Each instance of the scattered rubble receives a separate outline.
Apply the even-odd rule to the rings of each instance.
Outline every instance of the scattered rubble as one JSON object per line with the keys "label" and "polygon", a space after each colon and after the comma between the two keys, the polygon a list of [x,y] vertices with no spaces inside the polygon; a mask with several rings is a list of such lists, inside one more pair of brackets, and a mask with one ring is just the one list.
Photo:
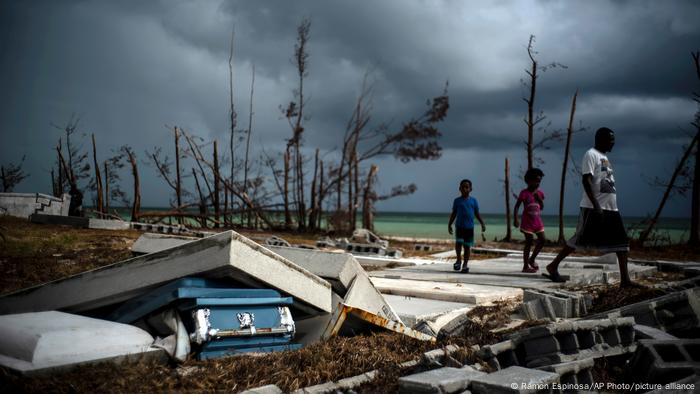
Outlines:
{"label": "scattered rubble", "polygon": [[[471,261],[472,275],[454,273],[444,261],[367,273],[358,257],[349,254],[287,247],[280,237],[268,237],[263,247],[236,233],[227,232],[204,238],[145,234],[132,250],[148,254],[0,297],[0,313],[48,314],[26,312],[59,310],[130,323],[148,330],[146,346],[162,356],[165,348],[178,363],[177,368],[144,360],[117,367],[113,364],[85,365],[70,363],[50,366],[75,369],[43,376],[20,378],[3,368],[1,379],[20,391],[68,388],[79,391],[103,390],[108,381],[111,391],[246,390],[251,393],[394,392],[531,392],[530,387],[567,391],[563,386],[585,386],[596,392],[600,383],[640,383],[682,385],[699,382],[700,277],[694,277],[693,264],[672,267],[689,278],[644,288],[621,291],[612,286],[591,286],[586,283],[607,283],[615,278],[614,262],[608,255],[597,259],[580,257],[562,266],[581,287],[563,286],[517,271],[521,261],[512,257]],[[420,313],[427,307],[417,301],[459,296],[455,305],[436,305],[434,314],[406,313],[411,308]],[[631,270],[638,278],[657,271],[661,264],[631,265]],[[11,356],[16,340],[6,339],[0,323],[0,354]],[[385,247],[374,234],[361,231],[353,241]],[[217,358],[223,354],[284,350],[278,353]],[[20,327],[15,315],[4,315],[0,322],[10,321],[9,327]],[[609,363],[612,372],[601,377],[603,363]],[[90,342],[76,339],[84,347]]]}

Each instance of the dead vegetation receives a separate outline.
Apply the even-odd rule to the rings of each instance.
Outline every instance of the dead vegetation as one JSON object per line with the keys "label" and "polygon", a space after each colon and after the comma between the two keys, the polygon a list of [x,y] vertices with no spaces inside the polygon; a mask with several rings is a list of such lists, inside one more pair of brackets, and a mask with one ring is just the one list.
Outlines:
{"label": "dead vegetation", "polygon": [[141,233],[137,231],[119,231],[80,229],[63,226],[36,225],[21,219],[9,217],[0,217],[0,225],[5,228],[5,241],[0,244],[0,288],[3,294],[58,279],[114,263],[131,257],[130,247]]}
{"label": "dead vegetation", "polygon": [[256,356],[241,356],[200,361],[188,361],[178,367],[142,362],[118,366],[108,363],[81,367],[69,372],[34,378],[20,378],[3,369],[1,377],[8,392],[82,392],[139,393],[184,391],[189,392],[234,392],[274,383],[286,393],[296,389],[358,375],[376,369],[389,371],[403,362],[416,359],[424,352],[432,349],[435,345],[398,334],[391,333],[360,336],[350,338],[338,337],[297,350]]}

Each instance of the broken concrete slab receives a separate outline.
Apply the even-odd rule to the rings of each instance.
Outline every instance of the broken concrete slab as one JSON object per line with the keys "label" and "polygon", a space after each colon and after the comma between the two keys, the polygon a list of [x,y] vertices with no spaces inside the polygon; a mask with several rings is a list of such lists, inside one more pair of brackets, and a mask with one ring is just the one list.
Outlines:
{"label": "broken concrete slab", "polygon": [[259,387],[251,389],[250,389],[240,392],[240,394],[282,394],[284,393],[278,386],[274,385],[267,385]]}
{"label": "broken concrete slab", "polygon": [[555,373],[532,369],[525,368],[517,366],[513,366],[484,376],[475,377],[472,381],[471,385],[473,393],[478,394],[523,393],[548,392],[554,383],[559,383],[559,375]]}
{"label": "broken concrete slab", "polygon": [[131,248],[132,253],[141,254],[146,254],[159,252],[168,249],[186,244],[201,239],[201,238],[177,235],[154,233],[144,233],[135,241]]}
{"label": "broken concrete slab", "polygon": [[138,327],[54,311],[27,313],[0,316],[0,365],[25,374],[36,374],[61,369],[65,369],[88,362],[93,362],[113,360],[117,362],[131,356],[161,358],[165,361],[167,357],[165,351],[151,346],[154,341],[152,336]]}
{"label": "broken concrete slab", "polygon": [[[414,327],[420,322],[431,321],[435,321],[448,314],[464,314],[476,306],[474,304],[460,303],[428,299],[416,297],[412,297],[384,294],[384,298],[392,307],[407,326]],[[433,329],[439,330],[444,323],[433,326]]]}
{"label": "broken concrete slab", "polygon": [[118,220],[110,220],[90,218],[88,222],[88,227],[92,229],[117,230],[129,230],[131,227],[131,223],[126,221]]}
{"label": "broken concrete slab", "polygon": [[384,294],[389,294],[463,303],[474,304],[481,304],[498,300],[509,299],[522,296],[523,292],[521,289],[506,287],[497,287],[485,285],[479,285],[415,280],[372,277],[372,281],[377,289]]}
{"label": "broken concrete slab", "polygon": [[399,322],[390,320],[363,310],[346,305],[342,305],[342,307],[335,310],[332,315],[331,320],[323,335],[323,340],[337,335],[346,336],[352,336],[377,330],[386,330],[399,333],[421,340],[435,342],[435,337],[430,336],[412,329]]}
{"label": "broken concrete slab", "polygon": [[673,340],[678,338],[661,330],[657,328],[639,324],[634,325],[635,334],[635,338],[638,340],[642,339],[663,340]]}
{"label": "broken concrete slab", "polygon": [[28,219],[33,214],[42,214],[67,216],[71,198],[69,194],[64,193],[60,198],[40,193],[0,193],[0,215],[6,215]]}
{"label": "broken concrete slab", "polygon": [[332,311],[330,283],[235,232],[228,231],[171,249],[126,260],[109,266],[13,293],[0,298],[0,314],[48,310],[62,310],[72,312],[86,311],[122,302],[176,279],[191,276],[207,278],[225,278],[244,287],[275,289],[286,295],[294,297],[294,307],[311,315]]}
{"label": "broken concrete slab", "polygon": [[472,369],[474,368],[455,368],[446,367],[423,372],[402,377],[398,379],[399,389],[399,393],[425,394],[438,393],[457,393],[467,389],[474,378],[486,375],[486,373]]}

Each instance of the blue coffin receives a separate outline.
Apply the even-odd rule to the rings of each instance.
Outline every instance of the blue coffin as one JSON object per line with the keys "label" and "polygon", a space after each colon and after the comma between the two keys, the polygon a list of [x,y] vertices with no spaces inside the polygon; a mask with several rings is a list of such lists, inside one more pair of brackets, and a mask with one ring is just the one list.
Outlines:
{"label": "blue coffin", "polygon": [[269,289],[250,289],[230,288],[224,283],[212,280],[199,278],[184,278],[160,287],[146,294],[124,303],[106,318],[123,323],[131,323],[151,313],[168,306],[177,308],[188,332],[193,348],[199,349],[198,358],[203,359],[245,352],[265,352],[298,349],[301,345],[291,343],[295,332],[295,327],[289,308],[293,301],[292,297],[283,297],[276,291]]}

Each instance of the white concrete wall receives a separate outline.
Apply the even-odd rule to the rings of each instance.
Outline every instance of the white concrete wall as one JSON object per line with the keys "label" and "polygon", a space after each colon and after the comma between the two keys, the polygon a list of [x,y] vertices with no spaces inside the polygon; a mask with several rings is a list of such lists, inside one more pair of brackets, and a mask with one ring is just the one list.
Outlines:
{"label": "white concrete wall", "polygon": [[38,213],[42,214],[67,216],[71,197],[67,194],[62,194],[62,199],[52,196],[40,193],[0,193],[0,215],[6,215],[24,218],[29,218],[30,214]]}

